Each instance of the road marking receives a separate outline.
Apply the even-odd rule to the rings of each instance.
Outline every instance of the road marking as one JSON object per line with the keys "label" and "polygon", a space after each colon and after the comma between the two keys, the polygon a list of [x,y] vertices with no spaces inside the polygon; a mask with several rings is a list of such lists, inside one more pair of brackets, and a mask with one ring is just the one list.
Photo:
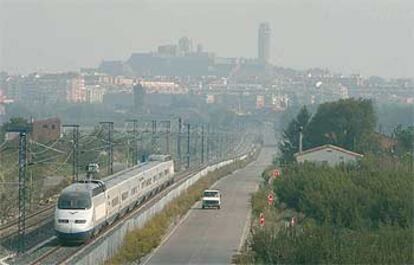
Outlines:
{"label": "road marking", "polygon": [[243,246],[245,241],[247,238],[249,230],[248,231],[251,222],[251,218],[252,214],[251,209],[248,213],[242,233],[240,240],[239,246],[238,248],[238,252],[241,252]]}
{"label": "road marking", "polygon": [[181,218],[179,222],[175,226],[164,238],[157,247],[153,250],[151,254],[148,255],[144,262],[142,262],[142,265],[146,265],[163,245],[168,241],[175,232],[181,225],[190,215],[192,209],[196,207],[199,202],[198,200],[187,212],[183,218]]}
{"label": "road marking", "polygon": [[[185,215],[178,223],[166,236],[157,247],[153,250],[151,254],[148,255],[144,262],[142,262],[142,265],[146,265],[163,245],[167,242],[179,227],[190,215],[192,211],[190,211],[194,208],[197,208],[197,206],[200,202],[201,201],[196,201],[192,206]],[[233,172],[223,177],[218,180],[212,185],[211,184],[210,188],[213,188],[217,186],[224,179],[233,174]]]}
{"label": "road marking", "polygon": [[[192,212],[191,210],[195,208],[200,208],[196,206],[200,204],[200,201],[196,201],[192,206],[185,215],[175,226],[163,239],[160,243],[145,259],[141,264],[143,265],[147,265],[159,250],[172,236],[176,231],[189,217]],[[252,163],[256,161],[252,161],[243,167],[234,171],[227,175],[223,177],[222,177],[210,186],[209,188],[214,188],[227,178],[231,176],[239,173],[239,170],[243,170],[251,168],[255,168],[254,164]],[[243,234],[245,229],[248,229],[249,225],[248,224],[250,219],[251,213],[250,211],[249,211],[243,232]],[[259,186],[259,184],[256,184],[257,189]],[[194,258],[192,257],[191,256],[190,260]],[[242,242],[244,241],[243,239]],[[193,255],[194,257],[194,252]]]}

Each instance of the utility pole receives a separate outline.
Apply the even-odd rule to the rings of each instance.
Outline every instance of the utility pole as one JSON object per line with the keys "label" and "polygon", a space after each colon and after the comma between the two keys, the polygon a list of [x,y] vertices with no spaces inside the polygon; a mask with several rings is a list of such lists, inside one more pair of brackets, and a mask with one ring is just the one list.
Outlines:
{"label": "utility pole", "polygon": [[19,219],[18,228],[20,239],[20,251],[22,254],[25,250],[25,232],[26,210],[26,161],[27,141],[26,136],[27,138],[27,131],[23,130],[19,132]]}
{"label": "utility pole", "polygon": [[[138,145],[139,147],[138,138],[138,129],[137,131],[138,125],[138,120],[136,119],[130,119],[126,121],[128,122],[132,122],[133,123],[133,127],[134,143],[134,153],[133,157],[134,161],[133,160],[133,165],[137,165],[138,161]],[[129,146],[128,149],[129,151]]]}
{"label": "utility pole", "polygon": [[412,176],[414,173],[414,143],[411,143],[412,147],[411,145],[411,155],[410,166],[410,170]]}
{"label": "utility pole", "polygon": [[112,175],[113,173],[113,153],[112,136],[112,132],[114,123],[109,121],[100,122],[100,123],[102,126],[106,125],[108,129],[107,138],[107,143],[108,161],[108,175]]}
{"label": "utility pole", "polygon": [[202,125],[201,130],[201,164],[204,164],[204,143],[205,139],[204,130],[204,125]]}
{"label": "utility pole", "polygon": [[169,140],[170,135],[171,121],[167,120],[161,122],[165,123],[166,127],[166,154],[169,154],[170,152],[170,138]]}
{"label": "utility pole", "polygon": [[191,168],[190,167],[190,137],[191,139],[190,132],[190,125],[188,122],[187,127],[187,169]]}
{"label": "utility pole", "polygon": [[207,127],[206,144],[206,155],[207,161],[209,164],[210,160],[210,126],[208,123]]}
{"label": "utility pole", "polygon": [[156,153],[157,153],[157,148],[158,150],[157,145],[156,137],[157,129],[157,122],[156,120],[152,120],[152,144],[153,152]]}
{"label": "utility pole", "polygon": [[136,119],[134,120],[133,121],[133,130],[135,143],[134,145],[135,149],[134,154],[134,161],[133,165],[137,165],[138,163],[138,144],[139,146],[138,139],[138,120]]}
{"label": "utility pole", "polygon": [[300,126],[299,131],[299,153],[302,153],[303,145],[303,128],[304,127]]}
{"label": "utility pole", "polygon": [[140,145],[139,150],[143,152],[140,153],[143,155],[138,159],[142,162],[146,161],[145,160],[145,155],[143,151],[144,151],[145,147],[146,147],[145,143],[144,139],[145,140],[144,136],[150,131],[147,129],[148,125],[147,121],[144,121],[143,123],[143,127],[144,128],[140,129],[139,138]]}
{"label": "utility pole", "polygon": [[221,132],[218,134],[219,140],[219,156],[221,160],[223,156],[223,136]]}
{"label": "utility pole", "polygon": [[199,131],[196,126],[193,126],[192,132],[191,134],[191,138],[193,139],[191,148],[190,149],[190,155],[193,155],[194,162],[197,158],[197,154],[198,155],[197,151],[198,145],[199,135]]}
{"label": "utility pole", "polygon": [[77,182],[79,179],[79,135],[80,137],[79,129],[79,125],[75,124],[69,124],[61,126],[65,128],[65,127],[72,128],[72,177],[72,182]]}
{"label": "utility pole", "polygon": [[23,253],[25,250],[25,238],[26,206],[27,194],[26,189],[27,189],[26,184],[26,171],[27,161],[26,157],[27,149],[27,135],[31,128],[13,128],[13,129],[6,130],[10,132],[15,132],[19,133],[19,152],[18,156],[19,172],[19,206],[18,226],[19,244],[19,253]]}
{"label": "utility pole", "polygon": [[178,120],[178,127],[177,144],[177,155],[179,162],[179,166],[180,168],[182,164],[181,149],[181,141],[182,125],[182,120],[180,117]]}
{"label": "utility pole", "polygon": [[209,151],[210,161],[212,157],[214,162],[215,161],[217,156],[217,152],[216,148],[217,144],[217,135],[216,131],[214,127],[212,127],[210,133],[210,144]]}

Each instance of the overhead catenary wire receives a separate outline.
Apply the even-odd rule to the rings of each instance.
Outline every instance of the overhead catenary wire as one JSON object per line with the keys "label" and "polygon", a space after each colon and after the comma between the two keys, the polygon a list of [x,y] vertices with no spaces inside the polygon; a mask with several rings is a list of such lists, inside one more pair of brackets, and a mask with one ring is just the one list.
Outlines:
{"label": "overhead catenary wire", "polygon": [[46,158],[43,159],[38,161],[33,161],[33,159],[30,163],[30,165],[37,164],[41,164],[48,161],[53,160],[57,158],[61,157],[65,154],[61,154],[57,155]]}
{"label": "overhead catenary wire", "polygon": [[51,171],[51,174],[49,175],[53,175],[55,174],[64,167],[67,166],[67,163],[72,155],[72,152],[74,151],[71,150],[64,161],[62,162],[62,166],[55,169],[56,170]]}
{"label": "overhead catenary wire", "polygon": [[60,153],[64,154],[65,152],[61,150],[54,148],[53,148],[60,140],[60,138],[57,140],[49,146],[46,145],[33,140],[30,140],[29,142],[30,144],[34,144],[42,147],[46,149],[38,152],[35,152],[31,151],[31,154],[34,155],[39,155],[44,153],[48,151],[49,150]]}

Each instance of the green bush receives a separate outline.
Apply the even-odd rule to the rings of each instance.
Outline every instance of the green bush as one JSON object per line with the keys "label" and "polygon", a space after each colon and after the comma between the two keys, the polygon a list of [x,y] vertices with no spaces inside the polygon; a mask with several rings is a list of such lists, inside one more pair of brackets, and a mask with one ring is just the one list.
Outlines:
{"label": "green bush", "polygon": [[[290,165],[282,171],[285,173],[274,182],[272,188],[277,197],[278,207],[268,207],[265,202],[269,187],[264,185],[252,198],[253,218],[260,212],[265,212],[266,222],[264,227],[257,226],[257,221],[253,220],[252,233],[246,249],[238,258],[238,264],[400,264],[414,264],[413,250],[414,242],[414,177],[406,165],[385,157],[367,157],[358,166],[340,167],[333,168],[306,163],[302,165]],[[298,218],[298,224],[293,227],[286,226],[290,210],[281,210],[281,204],[286,204]]]}
{"label": "green bush", "polygon": [[274,190],[280,200],[286,203],[290,207],[322,223],[326,222],[350,228],[369,227],[377,227],[381,224],[394,224],[404,227],[414,226],[414,210],[412,206],[414,199],[413,189],[414,185],[414,179],[407,168],[398,165],[381,168],[375,163],[370,164],[363,164],[359,167],[337,168],[318,166],[313,164],[293,165],[286,169],[288,173],[278,179],[274,184]]}
{"label": "green bush", "polygon": [[279,231],[270,231],[267,229],[256,229],[251,239],[252,255],[252,259],[255,264],[412,264],[414,260],[412,249],[414,242],[413,235],[414,229],[404,229],[398,226],[383,226],[374,231],[363,230],[359,231],[347,229],[338,229],[328,224],[322,225],[312,225],[295,229],[283,229]]}

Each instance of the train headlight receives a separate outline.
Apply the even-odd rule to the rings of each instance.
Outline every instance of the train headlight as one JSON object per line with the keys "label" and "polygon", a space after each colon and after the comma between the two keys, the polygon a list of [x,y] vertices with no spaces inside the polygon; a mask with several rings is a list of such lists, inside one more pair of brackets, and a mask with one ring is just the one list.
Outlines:
{"label": "train headlight", "polygon": [[58,219],[58,223],[69,223],[69,220],[67,219]]}
{"label": "train headlight", "polygon": [[78,224],[82,224],[86,223],[86,220],[75,220],[75,223]]}

